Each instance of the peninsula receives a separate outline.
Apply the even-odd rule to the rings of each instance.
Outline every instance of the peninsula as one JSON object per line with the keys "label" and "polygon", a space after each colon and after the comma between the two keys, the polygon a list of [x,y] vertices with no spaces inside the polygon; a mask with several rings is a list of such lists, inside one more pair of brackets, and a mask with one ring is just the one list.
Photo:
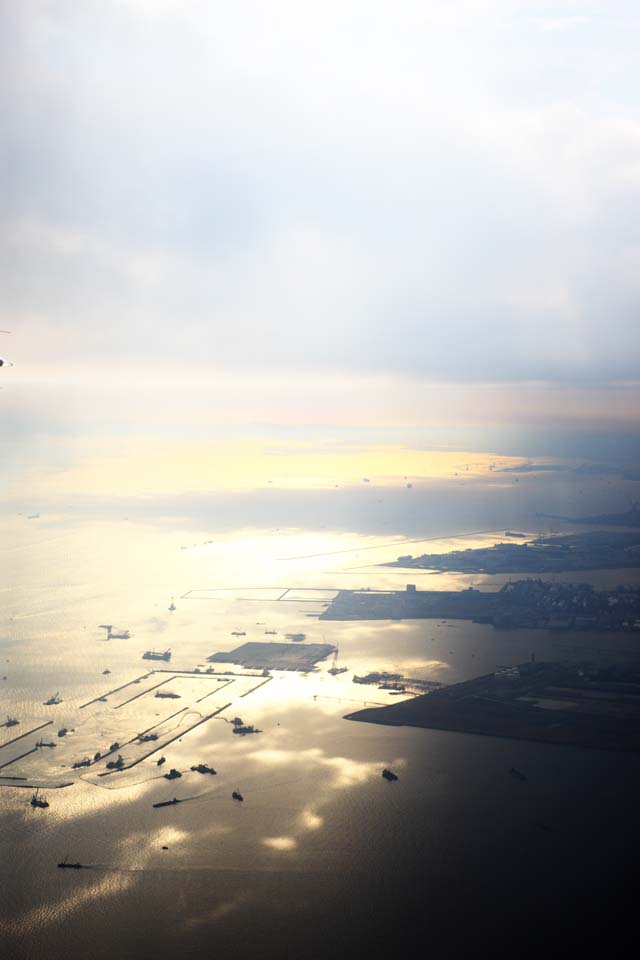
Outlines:
{"label": "peninsula", "polygon": [[501,543],[488,547],[453,551],[445,554],[424,554],[418,557],[402,556],[384,566],[480,574],[528,573],[549,574],[580,570],[640,568],[640,532],[600,531],[565,535],[543,536],[525,543]]}
{"label": "peninsula", "polygon": [[409,726],[618,751],[640,751],[640,673],[637,668],[601,667],[588,663],[525,663],[511,668],[500,668],[493,673],[381,708],[367,708],[347,715],[345,719],[396,726]]}
{"label": "peninsula", "polygon": [[635,502],[628,511],[617,513],[595,515],[580,517],[570,517],[559,515],[555,515],[540,513],[536,514],[537,517],[545,519],[552,519],[575,524],[588,525],[600,525],[630,527],[640,527],[640,506]]}

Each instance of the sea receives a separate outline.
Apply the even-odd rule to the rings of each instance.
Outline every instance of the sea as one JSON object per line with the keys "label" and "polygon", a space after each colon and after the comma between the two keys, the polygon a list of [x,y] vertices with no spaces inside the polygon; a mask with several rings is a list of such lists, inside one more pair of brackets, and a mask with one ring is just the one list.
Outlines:
{"label": "sea", "polygon": [[[410,950],[418,955],[575,954],[597,944],[621,945],[633,933],[634,875],[639,851],[638,756],[422,729],[387,727],[344,719],[362,706],[397,702],[394,692],[352,682],[354,676],[378,670],[445,685],[535,658],[636,662],[640,641],[632,636],[510,631],[460,621],[326,621],[318,617],[341,588],[496,589],[510,577],[448,575],[383,566],[403,553],[441,552],[499,542],[510,529],[534,536],[554,523],[536,514],[623,509],[635,488],[629,480],[581,477],[579,498],[575,479],[543,476],[463,484],[458,477],[422,484],[400,476],[382,481],[357,476],[334,490],[265,489],[205,496],[56,500],[11,501],[0,518],[0,719],[15,718],[19,724],[0,727],[0,940],[4,957],[55,960],[64,958],[291,957],[387,956]],[[263,671],[211,662],[206,658],[248,642],[286,642],[286,634],[305,634],[304,643],[326,643],[336,650],[309,671]],[[629,570],[572,576],[606,586],[635,580]],[[109,774],[101,755],[115,742],[132,767]],[[137,734],[155,728],[166,745],[146,756]],[[234,736],[235,716],[261,732]],[[144,660],[147,650],[172,653],[170,661]],[[50,805],[41,809],[29,803],[36,787]],[[191,771],[199,762],[214,767],[215,776]],[[175,698],[155,697],[160,679]],[[185,802],[156,809],[153,805],[176,796]],[[387,767],[399,776],[390,784],[380,774]],[[172,782],[163,775],[172,767],[183,774]],[[84,864],[79,870],[58,868],[64,861]],[[92,765],[73,769],[85,756]]]}

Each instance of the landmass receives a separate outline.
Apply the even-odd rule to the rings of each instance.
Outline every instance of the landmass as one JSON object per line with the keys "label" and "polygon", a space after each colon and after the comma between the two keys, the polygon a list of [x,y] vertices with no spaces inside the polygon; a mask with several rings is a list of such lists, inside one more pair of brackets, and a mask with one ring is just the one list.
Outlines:
{"label": "landmass", "polygon": [[396,726],[412,726],[617,751],[640,751],[640,673],[637,668],[615,666],[600,667],[590,663],[525,663],[516,667],[504,669],[384,707],[364,709],[348,715],[345,719]]}
{"label": "landmass", "polygon": [[395,561],[382,565],[407,568],[436,570],[450,572],[493,574],[510,573],[556,573],[582,570],[635,568],[640,566],[640,532],[593,531],[583,533],[539,537],[526,543],[502,543],[487,547],[454,551],[444,554],[424,554],[418,557],[407,555],[399,557]]}
{"label": "landmass", "polygon": [[640,506],[634,504],[629,511],[617,513],[595,515],[580,517],[570,517],[559,515],[553,515],[541,513],[535,515],[540,518],[558,520],[578,524],[604,525],[613,526],[640,527]]}
{"label": "landmass", "polygon": [[255,669],[307,671],[313,669],[315,663],[326,658],[330,654],[334,652],[335,647],[329,644],[247,642],[229,652],[218,652],[206,658],[211,662],[239,664],[245,667]]}
{"label": "landmass", "polygon": [[526,579],[505,584],[499,591],[483,591],[471,588],[460,591],[419,591],[410,583],[404,591],[341,590],[318,619],[328,620],[458,619],[490,624],[497,628],[538,628],[568,630],[595,630],[640,631],[640,589],[618,585],[615,590],[597,590],[587,584],[555,583],[537,579]]}

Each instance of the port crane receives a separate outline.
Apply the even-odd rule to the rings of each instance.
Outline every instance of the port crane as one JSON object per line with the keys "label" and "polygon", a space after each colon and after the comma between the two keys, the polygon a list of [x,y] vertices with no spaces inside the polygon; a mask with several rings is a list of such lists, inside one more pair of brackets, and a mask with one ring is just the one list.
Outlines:
{"label": "port crane", "polygon": [[338,664],[339,649],[336,645],[332,661],[332,665],[328,672],[330,674],[334,676],[338,675],[347,671],[349,669],[346,667],[339,667]]}

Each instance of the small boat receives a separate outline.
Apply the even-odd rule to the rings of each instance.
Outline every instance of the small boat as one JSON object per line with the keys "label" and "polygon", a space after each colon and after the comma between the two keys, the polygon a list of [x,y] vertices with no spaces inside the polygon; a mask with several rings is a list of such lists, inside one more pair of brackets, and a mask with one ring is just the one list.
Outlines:
{"label": "small boat", "polygon": [[176,610],[176,607],[174,603],[172,602],[168,609],[171,613],[172,612]]}
{"label": "small boat", "polygon": [[104,675],[108,675],[111,673],[110,669],[106,668],[102,673]]}
{"label": "small boat", "polygon": [[161,766],[162,765],[166,762],[166,758],[163,756],[161,756],[157,761],[157,766]]}
{"label": "small boat", "polygon": [[244,631],[232,631],[230,635],[238,637],[241,636],[246,636],[246,632]]}
{"label": "small boat", "polygon": [[243,801],[243,797],[242,795],[238,790],[234,790],[232,793],[232,798],[235,800],[239,801]]}
{"label": "small boat", "polygon": [[162,652],[158,652],[154,650],[149,650],[145,652],[142,656],[143,659],[163,661],[169,661],[171,658],[171,653],[170,648]]}
{"label": "small boat", "polygon": [[302,633],[285,633],[285,638],[290,640],[294,642],[300,642],[306,640],[306,634]]}
{"label": "small boat", "polygon": [[64,737],[67,733],[69,728],[63,727],[59,729],[58,734],[57,732],[58,737]]}
{"label": "small boat", "polygon": [[14,717],[8,716],[6,721],[5,722],[2,726],[11,727],[19,724],[19,720],[18,719]]}
{"label": "small boat", "polygon": [[67,861],[69,860],[65,857],[65,859],[57,864],[58,868],[67,869],[81,869],[84,865],[78,862],[72,863]]}
{"label": "small boat", "polygon": [[244,736],[252,734],[258,734],[262,732],[261,730],[252,725],[246,725],[235,725],[232,732],[237,735]]}
{"label": "small boat", "polygon": [[184,801],[174,797],[173,799],[165,801],[158,802],[153,804],[153,808],[160,808],[173,805],[176,805]]}
{"label": "small boat", "polygon": [[43,705],[56,705],[61,703],[62,701],[57,691],[53,696],[49,697],[46,701],[44,701]]}
{"label": "small boat", "polygon": [[196,772],[203,774],[209,774],[216,775],[216,770],[206,764],[200,763],[201,764],[191,766],[191,771]]}
{"label": "small boat", "polygon": [[382,772],[382,777],[386,779],[387,781],[392,782],[396,781],[400,778],[388,768],[384,768]]}
{"label": "small boat", "polygon": [[31,806],[35,808],[48,808],[49,804],[45,797],[38,797],[39,789],[40,788],[36,788],[36,790],[32,797],[30,801]]}
{"label": "small boat", "polygon": [[523,781],[526,781],[527,779],[526,775],[514,767],[510,767],[508,771],[509,774],[516,779]]}
{"label": "small boat", "polygon": [[174,768],[171,768],[169,772],[163,776],[167,779],[171,780],[179,778],[182,776],[181,772]]}

